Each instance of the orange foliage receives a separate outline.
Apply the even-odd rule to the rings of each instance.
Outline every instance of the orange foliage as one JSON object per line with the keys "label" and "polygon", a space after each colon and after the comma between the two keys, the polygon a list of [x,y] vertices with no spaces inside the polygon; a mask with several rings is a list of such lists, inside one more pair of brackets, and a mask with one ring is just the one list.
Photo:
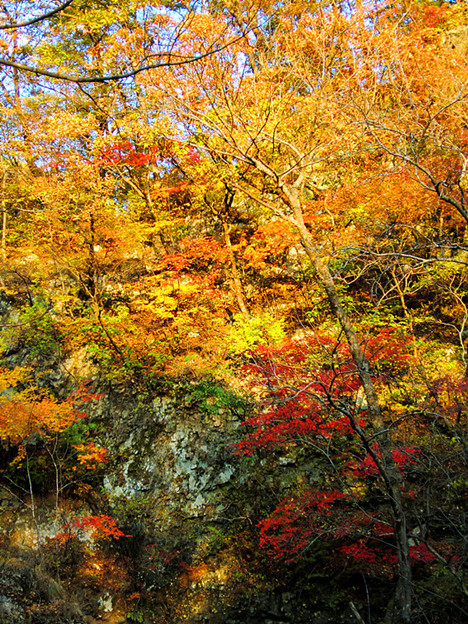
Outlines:
{"label": "orange foliage", "polygon": [[35,387],[28,387],[18,391],[14,389],[17,384],[26,382],[28,373],[27,369],[17,369],[13,371],[0,370],[0,387],[3,387],[3,400],[0,404],[0,439],[15,444],[27,441],[31,435],[36,434],[42,437],[58,433],[66,429],[83,415],[75,409],[71,401],[60,402],[43,391],[39,392]]}
{"label": "orange foliage", "polygon": [[83,465],[85,465],[87,469],[95,469],[98,464],[107,463],[108,459],[108,452],[105,448],[98,446],[93,442],[86,444],[81,444],[72,446],[78,451],[78,462]]}
{"label": "orange foliage", "polygon": [[295,244],[299,239],[290,224],[278,219],[260,226],[255,233],[250,239],[248,243],[245,240],[245,248],[242,255],[248,266],[259,269],[266,267],[268,259],[275,260]]}

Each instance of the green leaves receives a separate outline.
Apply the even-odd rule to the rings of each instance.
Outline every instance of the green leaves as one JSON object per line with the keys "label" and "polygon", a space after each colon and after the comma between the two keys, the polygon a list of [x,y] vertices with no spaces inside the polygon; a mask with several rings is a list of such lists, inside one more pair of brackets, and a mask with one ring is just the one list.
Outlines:
{"label": "green leaves", "polygon": [[277,344],[286,337],[284,326],[284,321],[275,317],[268,311],[263,313],[246,319],[242,314],[236,314],[230,332],[228,342],[230,351],[235,354],[239,354],[250,350],[259,345],[272,345]]}

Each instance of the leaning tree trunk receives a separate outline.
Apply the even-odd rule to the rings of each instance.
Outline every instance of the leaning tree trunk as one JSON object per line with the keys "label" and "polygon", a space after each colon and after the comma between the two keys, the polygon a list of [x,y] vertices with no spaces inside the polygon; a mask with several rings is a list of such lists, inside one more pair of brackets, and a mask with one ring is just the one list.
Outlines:
{"label": "leaning tree trunk", "polygon": [[319,280],[326,292],[332,312],[338,321],[345,336],[363,388],[367,402],[367,415],[374,432],[373,439],[379,446],[380,458],[370,448],[369,440],[362,430],[352,421],[351,425],[360,436],[366,449],[372,456],[384,481],[386,493],[390,503],[394,523],[395,539],[398,558],[398,579],[393,598],[388,608],[385,622],[410,623],[412,579],[406,518],[401,495],[401,476],[393,460],[392,446],[371,375],[369,362],[360,346],[356,333],[342,304],[327,263],[317,249],[302,219],[302,211],[295,209],[294,214],[294,223],[299,231],[305,250],[317,273]]}
{"label": "leaning tree trunk", "polygon": [[249,313],[245,301],[242,288],[242,285],[237,267],[235,255],[233,250],[230,235],[229,226],[224,219],[222,222],[223,226],[225,243],[228,253],[232,276],[232,287],[237,303],[242,314],[245,319],[249,319]]}

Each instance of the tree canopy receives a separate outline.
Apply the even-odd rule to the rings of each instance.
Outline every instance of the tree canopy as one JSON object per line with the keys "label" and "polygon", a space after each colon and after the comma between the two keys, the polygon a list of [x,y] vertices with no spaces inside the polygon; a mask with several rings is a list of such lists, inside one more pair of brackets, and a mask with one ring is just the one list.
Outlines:
{"label": "tree canopy", "polygon": [[[4,323],[5,399],[1,405],[0,442],[18,447],[17,464],[39,435],[46,449],[77,422],[72,400],[60,401],[10,365],[9,352],[25,347],[34,366],[53,354],[58,363],[79,352],[100,369],[100,384],[130,384],[143,394],[181,378],[214,379],[250,396],[257,405],[232,453],[274,463],[278,453],[316,466],[321,482],[312,473],[258,520],[259,542],[265,552],[291,566],[305,565],[314,549],[323,548],[331,566],[344,566],[379,586],[390,588],[387,601],[368,599],[370,622],[437,622],[448,578],[454,583],[448,601],[453,623],[466,617],[467,521],[466,517],[467,401],[468,125],[468,17],[465,2],[268,2],[253,0],[200,2],[75,0],[33,3],[5,1],[0,9],[1,209],[1,295],[16,311]],[[73,446],[94,467],[108,460],[99,440],[89,446]],[[364,598],[351,600],[353,616],[363,623]]]}

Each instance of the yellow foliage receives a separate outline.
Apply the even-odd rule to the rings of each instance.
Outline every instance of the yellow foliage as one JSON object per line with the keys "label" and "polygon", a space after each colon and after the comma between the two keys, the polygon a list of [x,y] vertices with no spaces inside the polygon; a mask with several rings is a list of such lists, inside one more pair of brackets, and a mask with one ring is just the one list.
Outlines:
{"label": "yellow foliage", "polygon": [[4,393],[6,389],[7,390],[18,385],[18,384],[26,381],[31,369],[24,367],[18,367],[12,370],[6,369],[0,369],[0,393]]}

